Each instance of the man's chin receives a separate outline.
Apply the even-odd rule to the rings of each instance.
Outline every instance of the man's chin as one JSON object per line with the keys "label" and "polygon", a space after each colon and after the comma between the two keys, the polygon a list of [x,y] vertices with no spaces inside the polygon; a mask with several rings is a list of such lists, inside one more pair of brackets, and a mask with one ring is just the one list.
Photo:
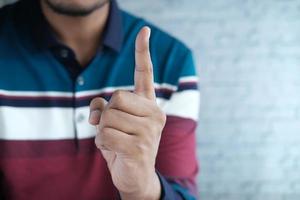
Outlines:
{"label": "man's chin", "polygon": [[81,17],[89,15],[95,11],[99,9],[103,6],[111,0],[94,0],[96,1],[91,3],[89,2],[87,1],[86,5],[81,5],[86,3],[81,3],[81,4],[67,0],[44,0],[47,6],[48,6],[55,12],[59,14],[64,15],[76,17]]}

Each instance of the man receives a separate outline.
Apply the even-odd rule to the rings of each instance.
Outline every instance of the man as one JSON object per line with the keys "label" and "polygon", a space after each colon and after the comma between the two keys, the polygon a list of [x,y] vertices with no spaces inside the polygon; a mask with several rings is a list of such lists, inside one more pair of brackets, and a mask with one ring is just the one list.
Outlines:
{"label": "man", "polygon": [[55,199],[84,199],[88,200],[105,199],[153,200],[162,199],[196,199],[195,180],[198,170],[195,152],[195,133],[198,105],[197,79],[190,50],[180,42],[145,21],[119,9],[115,0],[23,0],[0,9],[0,173],[0,199],[24,199],[28,200]]}

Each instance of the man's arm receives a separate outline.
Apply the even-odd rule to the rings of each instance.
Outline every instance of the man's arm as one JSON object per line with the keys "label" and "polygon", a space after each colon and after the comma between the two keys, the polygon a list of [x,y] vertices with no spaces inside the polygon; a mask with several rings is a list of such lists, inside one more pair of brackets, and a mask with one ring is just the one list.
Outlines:
{"label": "man's arm", "polygon": [[176,55],[177,59],[174,59],[173,66],[180,66],[175,68],[179,74],[177,78],[177,89],[171,96],[164,106],[164,111],[167,115],[167,120],[162,135],[159,149],[156,161],[156,168],[160,174],[161,179],[164,185],[163,190],[164,199],[183,199],[188,200],[193,199],[197,199],[196,177],[198,173],[198,163],[196,153],[196,132],[200,101],[200,94],[198,86],[198,80],[192,52],[185,47],[181,47],[181,53]]}
{"label": "man's arm", "polygon": [[160,175],[160,179],[162,183],[163,187],[162,198],[164,200],[178,199],[179,200],[187,200],[196,199],[197,193],[196,182],[196,178],[198,171],[198,166],[196,156],[196,147],[195,136],[196,122],[189,119],[185,119],[172,116],[167,118],[167,122],[164,130],[162,136],[159,150],[157,160],[156,167]]}
{"label": "man's arm", "polygon": [[[107,162],[114,184],[119,191],[122,199],[149,199],[157,200],[161,197],[164,199],[190,199],[191,195],[189,189],[184,183],[193,184],[194,175],[197,171],[196,156],[193,154],[195,150],[193,134],[184,134],[190,132],[190,125],[192,125],[192,133],[195,129],[195,117],[191,120],[189,117],[190,113],[181,113],[182,110],[192,110],[197,112],[197,105],[190,102],[188,106],[183,104],[182,100],[198,94],[197,91],[191,95],[189,91],[180,91],[185,89],[186,82],[181,83],[180,78],[177,91],[172,96],[167,110],[167,114],[171,114],[168,118],[168,122],[164,130],[164,135],[160,136],[166,121],[164,112],[159,107],[156,102],[154,90],[153,77],[153,72],[149,49],[149,36],[150,32],[143,28],[136,38],[136,48],[135,88],[134,92],[122,91],[116,91],[108,103],[103,98],[97,98],[92,101],[90,106],[91,112],[90,123],[97,126],[98,133],[95,140],[97,146],[101,151]],[[182,165],[178,162],[182,157],[187,158],[190,156],[194,163],[186,163],[187,165]],[[185,78],[189,74],[185,66],[180,74]],[[189,65],[189,53],[186,60],[182,60],[182,66]],[[159,170],[157,171],[155,167],[157,153],[160,144],[157,166]],[[175,155],[179,156],[170,162],[169,157]],[[176,120],[170,120],[174,114],[180,116],[173,118]],[[194,170],[192,175],[186,175],[191,173],[189,166]],[[161,170],[163,175],[159,175]],[[169,151],[173,151],[174,155]]]}

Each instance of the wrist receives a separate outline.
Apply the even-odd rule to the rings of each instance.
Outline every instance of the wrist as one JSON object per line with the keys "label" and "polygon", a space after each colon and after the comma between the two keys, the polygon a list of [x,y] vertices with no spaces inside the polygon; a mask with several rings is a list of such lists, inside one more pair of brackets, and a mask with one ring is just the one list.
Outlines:
{"label": "wrist", "polygon": [[161,184],[158,176],[155,171],[149,180],[148,183],[143,182],[143,185],[144,187],[133,193],[130,193],[120,192],[121,199],[124,200],[140,199],[147,200],[159,200],[161,196]]}

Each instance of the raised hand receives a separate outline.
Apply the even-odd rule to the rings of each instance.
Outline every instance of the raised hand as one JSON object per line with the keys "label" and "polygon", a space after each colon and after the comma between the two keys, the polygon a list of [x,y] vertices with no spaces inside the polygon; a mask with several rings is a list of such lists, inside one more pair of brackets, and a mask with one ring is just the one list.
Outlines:
{"label": "raised hand", "polygon": [[166,118],[165,114],[157,107],[153,79],[153,71],[151,58],[149,48],[150,29],[147,27],[143,27],[137,36],[135,47],[135,60],[136,64],[135,69],[134,80],[135,88],[133,93],[128,91],[115,91],[108,103],[102,98],[97,98],[93,99],[90,105],[90,123],[97,126],[97,134],[95,140],[96,145],[101,151],[103,156],[107,162],[112,178],[114,185],[119,191],[123,200],[130,199],[140,199],[147,200],[160,198],[161,188],[159,180],[155,170],[155,161],[161,136],[162,130],[165,124]]}

